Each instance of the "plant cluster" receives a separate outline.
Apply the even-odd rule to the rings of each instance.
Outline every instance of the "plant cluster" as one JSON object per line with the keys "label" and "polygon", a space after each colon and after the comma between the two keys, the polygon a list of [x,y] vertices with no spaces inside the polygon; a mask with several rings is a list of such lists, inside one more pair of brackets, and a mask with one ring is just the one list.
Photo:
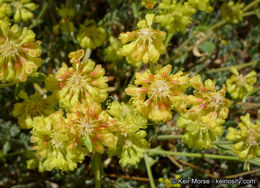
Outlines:
{"label": "plant cluster", "polygon": [[[219,31],[225,27],[241,22],[246,16],[256,14],[254,7],[258,5],[259,0],[248,3],[229,1],[218,5],[216,1],[202,0],[189,0],[185,1],[171,0],[156,1],[152,0],[143,0],[138,3],[146,9],[139,15],[137,3],[132,3],[134,26],[130,28],[127,24],[121,28],[112,26],[119,24],[112,14],[108,14],[101,20],[95,20],[90,16],[79,19],[76,15],[80,6],[88,8],[85,2],[68,1],[64,4],[56,4],[56,14],[60,18],[48,28],[54,34],[49,37],[40,34],[41,18],[51,2],[47,1],[41,6],[30,0],[0,0],[0,90],[14,87],[15,101],[11,115],[14,119],[30,136],[30,147],[28,147],[27,168],[36,169],[40,172],[57,170],[63,172],[76,170],[87,158],[91,157],[91,166],[95,179],[96,187],[100,187],[103,168],[101,157],[119,158],[119,164],[124,168],[137,167],[144,159],[151,187],[155,187],[151,167],[155,162],[153,155],[168,154],[163,149],[154,147],[153,139],[157,137],[158,126],[174,125],[177,132],[172,131],[168,136],[182,139],[183,152],[172,152],[173,156],[202,157],[197,153],[188,153],[193,151],[201,152],[215,150],[220,155],[206,154],[205,157],[223,159],[238,160],[245,164],[245,168],[249,170],[249,164],[260,166],[260,121],[248,113],[237,111],[241,121],[236,128],[236,123],[230,126],[236,105],[242,105],[259,91],[259,82],[257,78],[257,70],[247,69],[239,73],[238,69],[257,64],[253,63],[228,66],[206,72],[211,73],[231,70],[232,76],[221,81],[217,78],[202,71],[196,71],[186,64],[189,52],[193,50],[192,60],[198,58],[207,66],[213,61],[212,54],[218,56],[215,43],[221,42],[219,48],[226,43]],[[201,15],[206,15],[205,20],[216,13],[216,6],[222,18],[220,22],[210,26],[199,26],[189,35],[187,40],[181,42],[178,48],[170,43],[185,34]],[[55,44],[61,38],[65,38],[64,50],[58,51]],[[162,184],[170,187],[170,180],[166,176],[158,181]],[[38,7],[42,7],[38,17],[34,19]],[[0,159],[9,152],[6,148],[4,154],[0,153]],[[130,78],[122,84],[123,76]],[[215,41],[209,39],[217,34]],[[52,41],[48,45],[43,39]],[[228,144],[217,144],[222,141]],[[110,81],[115,81],[113,87]],[[175,174],[176,179],[181,176]],[[189,46],[192,40],[195,43]],[[255,61],[259,61],[259,56]]]}

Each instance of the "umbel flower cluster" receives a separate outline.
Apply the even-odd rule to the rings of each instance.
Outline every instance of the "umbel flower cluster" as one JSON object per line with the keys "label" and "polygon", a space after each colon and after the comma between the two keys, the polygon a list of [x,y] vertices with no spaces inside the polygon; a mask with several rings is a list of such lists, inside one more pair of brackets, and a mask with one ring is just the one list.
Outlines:
{"label": "umbel flower cluster", "polygon": [[163,54],[166,50],[165,45],[164,47],[163,41],[165,40],[166,34],[166,33],[161,31],[155,30],[151,27],[154,20],[154,14],[148,14],[145,16],[145,20],[141,20],[137,25],[138,29],[137,31],[122,33],[120,34],[119,38],[124,45],[121,50],[121,55],[126,56],[127,61],[131,64],[136,65],[137,65],[142,62],[145,63],[156,63],[158,60],[161,54]]}
{"label": "umbel flower cluster", "polygon": [[16,23],[23,22],[27,22],[31,20],[34,16],[33,11],[35,11],[37,9],[37,5],[29,0],[1,0],[0,3],[0,22],[9,22],[9,20],[12,14],[13,19]]}
{"label": "umbel flower cluster", "polygon": [[40,56],[42,52],[40,46],[40,42],[35,40],[35,33],[27,28],[26,27],[22,29],[18,27],[18,25],[9,26],[9,23],[1,23],[0,26],[0,79],[2,83],[11,82],[22,82],[26,81],[27,77],[33,74],[38,68],[42,64],[42,60]]}
{"label": "umbel flower cluster", "polygon": [[233,67],[232,66],[231,71],[233,74],[226,82],[227,86],[227,90],[234,99],[241,99],[249,93],[253,91],[254,89],[253,84],[255,84],[257,80],[256,73],[255,71],[252,71],[246,75],[239,74],[237,69]]}
{"label": "umbel flower cluster", "polygon": [[206,80],[204,85],[200,76],[200,74],[190,79],[190,83],[194,90],[192,95],[187,96],[186,100],[189,106],[186,112],[181,114],[178,119],[177,125],[182,128],[186,128],[186,132],[183,137],[184,142],[188,144],[190,147],[194,147],[200,149],[207,149],[212,147],[212,142],[216,140],[217,137],[221,136],[223,128],[222,124],[223,124],[228,116],[228,108],[232,102],[225,98],[226,91],[226,87],[224,85],[221,90],[216,90],[215,84],[211,79]]}
{"label": "umbel flower cluster", "polygon": [[160,9],[159,15],[156,16],[155,21],[161,25],[163,27],[170,33],[183,32],[185,32],[187,26],[191,24],[192,22],[192,15],[197,11],[195,10],[199,10],[207,12],[211,12],[213,9],[209,4],[209,0],[190,0],[186,2],[182,3],[176,0],[163,0],[159,5],[159,11]]}

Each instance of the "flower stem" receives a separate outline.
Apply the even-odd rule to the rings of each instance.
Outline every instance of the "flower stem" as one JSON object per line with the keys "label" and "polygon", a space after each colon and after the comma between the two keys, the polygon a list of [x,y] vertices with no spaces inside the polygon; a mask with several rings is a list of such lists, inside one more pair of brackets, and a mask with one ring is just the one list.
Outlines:
{"label": "flower stem", "polygon": [[165,41],[165,46],[167,47],[174,34],[175,33],[168,33]]}
{"label": "flower stem", "polygon": [[40,25],[40,20],[43,15],[45,12],[49,4],[50,0],[48,1],[46,1],[43,6],[39,14],[34,23],[32,23],[29,27],[29,29],[31,29],[38,25],[39,23]]}
{"label": "flower stem", "polygon": [[178,139],[182,138],[183,135],[159,135],[155,138],[158,140],[163,140],[174,139]]}
{"label": "flower stem", "polygon": [[248,63],[247,63],[234,66],[225,67],[221,68],[213,69],[206,71],[206,73],[211,73],[225,71],[229,71],[231,67],[236,67],[237,69],[241,69],[248,66],[254,65],[258,63],[257,61],[253,61]]}
{"label": "flower stem", "polygon": [[155,188],[155,186],[152,173],[151,168],[149,164],[147,154],[145,154],[144,157],[146,168],[150,183],[151,187],[151,188]]}
{"label": "flower stem", "polygon": [[87,48],[85,52],[85,57],[84,55],[83,62],[89,61],[88,60],[90,57],[92,50],[89,48]]}
{"label": "flower stem", "polygon": [[100,170],[102,166],[101,158],[99,153],[95,153],[94,155],[94,159],[93,157],[95,168],[94,172],[95,178],[95,188],[101,188],[101,172]]}
{"label": "flower stem", "polygon": [[[149,152],[150,155],[170,155],[186,157],[206,158],[218,159],[229,160],[241,161],[240,160],[238,157],[234,156],[217,155],[213,154],[195,153],[177,152],[171,151],[167,151],[159,149],[150,149]],[[252,160],[248,160],[249,163],[255,164],[260,166],[260,163],[258,161]]]}
{"label": "flower stem", "polygon": [[14,86],[16,83],[10,82],[11,83],[1,84],[0,85],[0,90],[2,88]]}
{"label": "flower stem", "polygon": [[152,74],[155,74],[155,70],[154,63],[152,62],[148,63],[150,64],[150,67],[149,67]]}
{"label": "flower stem", "polygon": [[260,3],[260,0],[256,0],[252,2],[245,7],[244,6],[243,12],[244,12],[252,8],[253,7],[255,7],[253,6],[259,3]]}

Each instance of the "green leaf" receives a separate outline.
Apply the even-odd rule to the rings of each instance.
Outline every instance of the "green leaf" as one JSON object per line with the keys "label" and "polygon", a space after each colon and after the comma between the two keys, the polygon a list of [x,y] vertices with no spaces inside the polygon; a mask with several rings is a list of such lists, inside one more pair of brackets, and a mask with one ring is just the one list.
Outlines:
{"label": "green leaf", "polygon": [[14,125],[13,125],[10,130],[10,133],[11,137],[14,137],[18,135],[20,131],[19,127]]}
{"label": "green leaf", "polygon": [[87,148],[89,152],[92,152],[92,148],[93,150],[91,139],[90,140],[89,136],[85,136],[83,139],[84,144]]}
{"label": "green leaf", "polygon": [[212,53],[215,49],[216,48],[214,43],[207,41],[202,43],[201,43],[198,48],[205,53]]}
{"label": "green leaf", "polygon": [[3,154],[7,154],[8,152],[9,150],[10,152],[11,147],[10,143],[8,141],[6,142],[5,143],[3,147]]}
{"label": "green leaf", "polygon": [[21,90],[23,90],[23,89],[25,85],[25,83],[21,82],[17,84],[15,88],[15,97],[18,101],[19,97],[18,96]]}

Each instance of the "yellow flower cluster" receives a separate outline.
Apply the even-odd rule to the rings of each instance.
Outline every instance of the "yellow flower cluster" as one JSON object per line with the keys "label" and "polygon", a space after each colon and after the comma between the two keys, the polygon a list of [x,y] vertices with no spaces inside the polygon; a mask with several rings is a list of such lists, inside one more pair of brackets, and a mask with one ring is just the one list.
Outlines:
{"label": "yellow flower cluster", "polygon": [[234,74],[226,81],[227,87],[227,91],[231,94],[232,98],[237,99],[241,99],[248,93],[253,91],[254,89],[253,84],[255,84],[257,80],[256,73],[255,71],[252,71],[246,75],[239,74],[237,69],[233,67],[232,66],[231,71]]}
{"label": "yellow flower cluster", "polygon": [[154,14],[148,14],[145,16],[145,20],[141,20],[137,25],[139,29],[136,31],[129,32],[123,33],[120,34],[119,38],[122,42],[124,44],[121,50],[121,55],[126,56],[127,61],[131,64],[135,66],[142,62],[145,63],[156,63],[158,60],[161,54],[165,53],[166,49],[163,43],[165,39],[166,35],[166,33],[161,31],[155,30],[151,27],[154,20]]}
{"label": "yellow flower cluster", "polygon": [[129,85],[126,90],[127,94],[131,96],[131,100],[139,112],[146,117],[154,121],[166,121],[172,119],[172,114],[171,109],[175,109],[179,111],[183,111],[186,107],[185,103],[183,99],[185,95],[184,93],[189,86],[189,79],[188,75],[184,75],[181,71],[175,74],[171,74],[172,65],[168,65],[162,68],[157,68],[156,73],[152,74],[149,69],[142,73],[137,73],[135,83],[138,86]]}
{"label": "yellow flower cluster", "polygon": [[233,151],[238,155],[240,159],[244,160],[245,159],[250,159],[258,157],[260,157],[260,144],[259,146],[260,140],[260,120],[257,120],[255,124],[254,123],[250,121],[250,114],[248,113],[244,116],[239,117],[242,121],[238,125],[240,129],[239,130],[231,127],[228,129],[228,133],[226,137],[226,139],[235,143],[231,146],[233,147]]}
{"label": "yellow flower cluster", "polygon": [[73,66],[69,67],[64,63],[62,67],[57,72],[55,75],[61,89],[59,90],[58,94],[61,106],[66,109],[70,109],[76,104],[85,100],[91,101],[95,101],[99,103],[104,101],[107,97],[107,90],[108,86],[106,82],[107,82],[107,77],[104,76],[105,72],[103,68],[99,65],[95,66],[95,63],[90,59],[86,61],[82,59],[84,55],[84,50],[77,50],[79,51],[69,53],[69,57],[71,62]]}
{"label": "yellow flower cluster", "polygon": [[190,79],[190,83],[194,89],[194,95],[189,95],[186,99],[186,101],[190,107],[187,111],[179,116],[177,123],[178,126],[182,128],[186,128],[186,132],[183,137],[184,142],[188,144],[189,147],[194,147],[200,149],[207,149],[212,147],[212,142],[216,140],[216,138],[222,134],[223,127],[222,125],[225,121],[228,116],[228,107],[232,104],[229,100],[225,98],[226,91],[226,87],[224,85],[221,90],[217,91],[215,85],[212,80],[209,79],[205,81],[205,86],[203,83],[200,74]]}
{"label": "yellow flower cluster", "polygon": [[102,45],[107,36],[106,31],[103,27],[97,27],[96,24],[92,23],[92,22],[87,20],[85,23],[86,24],[81,25],[80,28],[79,32],[77,36],[77,40],[78,40],[81,47],[83,48],[87,48],[94,49]]}
{"label": "yellow flower cluster", "polygon": [[0,25],[0,79],[3,83],[8,82],[22,82],[26,81],[27,77],[33,74],[38,68],[42,64],[42,60],[43,59],[39,58],[42,52],[39,43],[41,42],[37,41],[35,43],[35,34],[33,31],[26,28],[20,29],[17,24],[10,27],[9,28],[9,24],[4,23]]}

